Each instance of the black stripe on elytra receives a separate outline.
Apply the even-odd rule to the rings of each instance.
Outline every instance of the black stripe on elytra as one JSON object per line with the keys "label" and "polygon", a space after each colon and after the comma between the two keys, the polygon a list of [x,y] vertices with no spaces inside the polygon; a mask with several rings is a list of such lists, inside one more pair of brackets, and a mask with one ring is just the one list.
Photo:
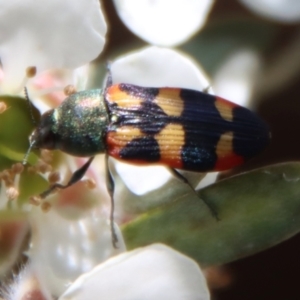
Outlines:
{"label": "black stripe on elytra", "polygon": [[182,89],[180,97],[184,100],[184,110],[180,118],[185,132],[185,143],[181,155],[184,169],[198,171],[208,171],[213,169],[218,158],[215,152],[216,148],[221,136],[226,132],[233,132],[234,136],[233,141],[233,147],[232,152],[245,158],[250,158],[258,154],[261,150],[265,148],[269,141],[269,130],[266,124],[255,114],[246,108],[237,106],[232,109],[233,119],[231,122],[223,119],[215,105],[216,97],[211,95],[195,91]]}
{"label": "black stripe on elytra", "polygon": [[158,133],[169,123],[169,119],[165,113],[157,104],[153,102],[157,96],[159,92],[159,88],[149,88],[137,86],[129,84],[119,84],[119,89],[124,92],[128,93],[130,96],[142,99],[141,105],[137,109],[136,107],[130,108],[120,108],[116,105],[109,105],[110,113],[117,116],[117,121],[114,125],[114,127],[133,126],[140,129],[144,133],[150,135],[154,135]]}
{"label": "black stripe on elytra", "polygon": [[122,148],[120,152],[119,153],[120,158],[126,160],[141,160],[147,162],[156,162],[160,160],[160,151],[159,146],[157,142],[153,137],[147,136],[148,137],[144,137],[133,139],[132,141],[128,142],[126,146]]}
{"label": "black stripe on elytra", "polygon": [[146,101],[153,101],[159,93],[159,88],[152,88],[142,87],[134,85],[121,83],[120,85],[119,83],[119,89],[124,92],[125,92],[134,97],[137,97],[145,100]]}
{"label": "black stripe on elytra", "polygon": [[184,102],[184,109],[181,116],[182,123],[185,133],[185,142],[181,152],[181,156],[183,167],[184,169],[194,171],[206,171],[214,169],[217,158],[215,151],[216,146],[221,136],[225,131],[229,124],[221,117],[219,112],[215,106],[215,97],[211,95],[192,90],[182,89],[180,95]]}
{"label": "black stripe on elytra", "polygon": [[234,152],[238,155],[242,156],[246,158],[250,158],[254,156],[260,152],[269,144],[270,138],[269,129],[266,123],[255,114],[249,110],[245,108],[241,107],[235,107],[233,111],[233,124],[235,124],[234,131],[234,137],[233,144]]}

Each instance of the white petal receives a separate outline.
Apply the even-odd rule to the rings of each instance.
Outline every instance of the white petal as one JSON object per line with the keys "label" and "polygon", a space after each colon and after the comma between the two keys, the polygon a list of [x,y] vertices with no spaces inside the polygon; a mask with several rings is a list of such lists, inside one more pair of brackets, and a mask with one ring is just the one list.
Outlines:
{"label": "white petal", "polygon": [[[129,83],[143,86],[162,87],[168,86],[173,87],[189,88],[193,89],[202,90],[208,88],[210,85],[203,71],[187,56],[176,51],[170,49],[155,47],[149,47],[125,56],[113,62],[111,66],[112,78],[114,83]],[[147,193],[164,185],[172,176],[166,168],[155,166],[140,167],[122,163],[116,162],[116,170],[129,189],[134,193],[140,195]]]}
{"label": "white petal", "polygon": [[213,81],[214,89],[217,95],[243,106],[249,106],[249,102],[251,98],[255,81],[258,77],[260,70],[261,63],[260,58],[257,53],[249,49],[238,49],[227,58],[220,67],[214,76]]}
{"label": "white petal", "polygon": [[116,225],[115,226],[118,236],[118,249],[113,248],[112,244],[110,226],[104,216],[94,211],[88,214],[85,218],[78,220],[68,220],[60,216],[56,211],[52,210],[46,213],[42,212],[39,208],[35,208],[31,216],[32,230],[32,246],[29,255],[36,273],[43,284],[47,286],[53,295],[59,295],[64,292],[67,286],[81,274],[90,270],[96,265],[105,260],[113,255],[123,252],[125,248],[121,234]]}
{"label": "white petal", "polygon": [[159,187],[164,185],[171,177],[170,173],[165,167],[161,166],[140,166],[128,165],[127,163],[123,163],[119,161],[115,161],[115,167],[117,172],[122,178],[125,182],[127,187],[128,188],[137,195],[142,195],[147,193]]}
{"label": "white petal", "polygon": [[174,87],[187,88],[201,90],[208,88],[210,85],[206,75],[199,65],[189,57],[183,53],[171,49],[158,47],[147,47],[122,57],[112,63],[111,68],[113,83],[129,83],[142,86],[155,87]]}
{"label": "white petal", "polygon": [[201,180],[199,184],[197,185],[196,190],[201,189],[212,184],[216,182],[218,174],[220,173],[218,172],[209,172],[211,173],[207,173],[205,177]]}
{"label": "white petal", "polygon": [[89,62],[98,56],[102,50],[104,45],[104,36],[106,32],[106,25],[97,0],[79,0],[75,3],[71,0],[60,1],[58,0],[37,1],[29,0],[13,0],[9,1],[2,1],[0,5],[0,27],[6,29],[1,31],[0,36],[0,55],[4,73],[4,84],[14,87],[20,85],[24,77],[27,66],[36,66],[38,72],[48,69],[55,68],[74,68]]}
{"label": "white petal", "polygon": [[163,46],[173,46],[181,43],[188,39],[204,25],[208,14],[214,1],[212,0],[155,0],[114,0],[117,11],[120,17],[127,26],[138,36],[150,43]]}
{"label": "white petal", "polygon": [[29,79],[26,85],[29,92],[30,100],[34,105],[42,114],[48,110],[57,107],[66,97],[65,93],[63,92],[65,87],[70,84],[74,86],[77,91],[84,90],[86,86],[88,77],[90,63],[83,66],[73,70],[65,69],[53,69],[42,72],[33,78]]}
{"label": "white petal", "polygon": [[209,294],[203,274],[197,264],[191,259],[168,247],[159,244],[155,244],[150,246],[125,253],[113,258],[98,266],[92,271],[80,277],[66,292],[59,300],[91,300],[96,294],[98,299],[146,300],[169,299],[175,300],[190,299],[204,300],[209,299]]}
{"label": "white petal", "polygon": [[274,20],[289,23],[300,22],[300,0],[240,0],[243,4],[256,13]]}

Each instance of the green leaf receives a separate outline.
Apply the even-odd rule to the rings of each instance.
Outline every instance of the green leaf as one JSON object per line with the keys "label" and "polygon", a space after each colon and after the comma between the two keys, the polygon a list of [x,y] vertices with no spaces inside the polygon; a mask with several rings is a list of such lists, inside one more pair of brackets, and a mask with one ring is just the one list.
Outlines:
{"label": "green leaf", "polygon": [[[0,101],[5,103],[7,107],[7,110],[0,114],[0,170],[8,168],[13,164],[11,163],[22,160],[27,150],[29,145],[28,138],[32,131],[33,131],[34,125],[31,118],[29,109],[27,104],[25,100],[19,97],[1,96]],[[33,106],[32,109],[35,119],[38,120],[38,112]],[[29,161],[37,160],[33,153],[29,158]]]}
{"label": "green leaf", "polygon": [[179,196],[170,203],[155,209],[150,210],[131,222],[124,225],[123,232],[129,249],[157,242],[166,243],[200,262],[204,266],[226,263],[255,253],[275,245],[298,233],[300,229],[300,163],[285,163],[259,169],[221,181],[198,192],[198,195],[217,211],[220,221],[213,218],[204,202],[199,197],[194,197],[192,192]]}
{"label": "green leaf", "polygon": [[35,173],[32,173],[25,171],[21,174],[19,185],[19,190],[20,194],[18,198],[18,203],[20,204],[24,204],[28,203],[30,197],[33,196],[38,195],[49,187],[49,183],[40,175]]}

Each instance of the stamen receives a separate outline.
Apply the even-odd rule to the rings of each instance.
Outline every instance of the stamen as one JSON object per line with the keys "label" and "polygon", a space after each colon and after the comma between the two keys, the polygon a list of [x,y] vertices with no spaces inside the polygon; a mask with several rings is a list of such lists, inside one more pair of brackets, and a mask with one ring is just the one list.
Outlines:
{"label": "stamen", "polygon": [[39,206],[40,205],[42,201],[41,197],[37,196],[31,196],[29,199],[29,201],[32,205],[37,206]]}
{"label": "stamen", "polygon": [[27,78],[31,78],[35,76],[37,71],[37,70],[36,66],[29,66],[31,67],[27,67],[26,70],[26,76]]}
{"label": "stamen", "polygon": [[6,187],[12,186],[13,184],[14,179],[14,175],[12,173],[10,169],[6,169],[8,170],[4,170],[1,174],[1,178],[4,182]]}
{"label": "stamen", "polygon": [[67,85],[64,89],[64,94],[67,96],[69,96],[77,92],[75,86],[71,85]]}
{"label": "stamen", "polygon": [[19,191],[13,186],[11,186],[6,189],[6,193],[8,200],[13,200],[17,199],[19,195]]}
{"label": "stamen", "polygon": [[60,173],[56,171],[54,171],[50,173],[48,177],[48,180],[50,184],[56,183],[56,182],[60,181]]}
{"label": "stamen", "polygon": [[96,183],[94,179],[89,178],[84,180],[83,180],[85,184],[88,189],[94,189],[96,187]]}
{"label": "stamen", "polygon": [[45,201],[45,202],[42,203],[41,206],[42,211],[46,213],[46,212],[50,211],[51,207],[51,204],[50,203]]}
{"label": "stamen", "polygon": [[39,172],[43,174],[48,173],[46,172],[50,172],[52,171],[52,167],[51,165],[47,163],[42,160],[39,160],[36,166],[37,173],[38,172]]}
{"label": "stamen", "polygon": [[23,164],[19,163],[15,163],[17,164],[14,164],[11,168],[12,173],[15,175],[15,174],[19,174],[23,172],[24,168]]}

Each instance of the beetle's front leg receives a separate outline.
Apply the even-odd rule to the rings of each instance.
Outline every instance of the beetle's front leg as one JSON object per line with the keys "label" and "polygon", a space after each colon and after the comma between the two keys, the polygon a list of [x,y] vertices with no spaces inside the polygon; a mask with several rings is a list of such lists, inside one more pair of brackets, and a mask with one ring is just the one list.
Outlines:
{"label": "beetle's front leg", "polygon": [[94,159],[94,155],[93,157],[89,158],[89,160],[80,168],[74,172],[68,183],[64,185],[62,184],[56,183],[51,186],[47,190],[43,192],[39,195],[41,199],[43,199],[50,195],[52,192],[58,189],[64,189],[69,187],[73,185],[82,179],[93,160]]}

